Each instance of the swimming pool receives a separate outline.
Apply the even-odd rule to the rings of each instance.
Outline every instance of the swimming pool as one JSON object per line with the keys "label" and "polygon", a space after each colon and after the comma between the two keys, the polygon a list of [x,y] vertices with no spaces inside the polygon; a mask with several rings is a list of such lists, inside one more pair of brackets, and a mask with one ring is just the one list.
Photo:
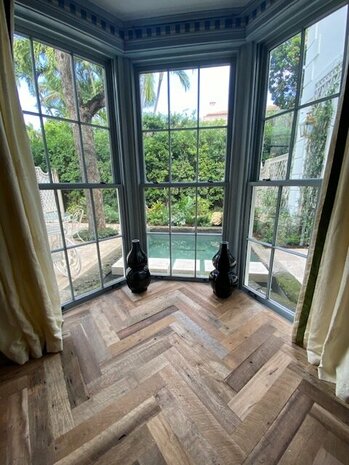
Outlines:
{"label": "swimming pool", "polygon": [[[152,272],[152,264],[157,259],[162,259],[164,264],[167,258],[169,266],[171,256],[171,267],[173,275],[194,276],[195,257],[196,259],[196,275],[199,276],[207,277],[212,268],[212,258],[218,250],[222,237],[220,234],[203,234],[197,235],[195,240],[195,234],[185,233],[162,234],[160,233],[147,233],[148,245],[149,265]],[[170,265],[163,273],[159,272],[159,274],[170,274]],[[196,258],[195,255],[195,245],[196,247]]]}

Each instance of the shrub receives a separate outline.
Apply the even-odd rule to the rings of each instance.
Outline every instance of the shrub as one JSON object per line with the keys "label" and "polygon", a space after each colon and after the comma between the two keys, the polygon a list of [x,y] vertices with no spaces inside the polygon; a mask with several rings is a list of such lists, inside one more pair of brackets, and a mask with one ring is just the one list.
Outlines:
{"label": "shrub", "polygon": [[107,223],[119,223],[119,212],[113,207],[107,204],[105,204],[104,207],[105,218]]}
{"label": "shrub", "polygon": [[163,225],[167,225],[168,223],[168,209],[166,205],[164,205],[161,201],[157,201],[147,210],[147,214],[148,222],[152,225],[156,226]]}
{"label": "shrub", "polygon": [[[82,230],[81,230],[73,236],[75,240],[80,240],[88,242],[89,241],[95,240],[95,234],[90,232],[88,229],[84,229]],[[99,239],[103,239],[109,237],[116,236],[119,232],[113,228],[107,227],[98,231],[98,237]]]}

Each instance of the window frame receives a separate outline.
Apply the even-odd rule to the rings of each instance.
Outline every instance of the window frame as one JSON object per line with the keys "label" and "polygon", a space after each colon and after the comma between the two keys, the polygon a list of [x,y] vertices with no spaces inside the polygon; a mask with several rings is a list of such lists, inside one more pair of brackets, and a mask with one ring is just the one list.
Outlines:
{"label": "window frame", "polygon": [[[302,109],[327,101],[333,101],[339,98],[342,87],[345,68],[345,60],[346,52],[349,42],[348,36],[349,26],[349,4],[343,3],[323,13],[317,17],[298,25],[287,33],[265,43],[261,42],[258,59],[260,64],[260,83],[257,87],[257,95],[256,104],[257,122],[255,128],[255,134],[249,172],[246,184],[244,211],[245,215],[243,227],[243,234],[240,239],[241,261],[241,271],[242,289],[287,319],[293,321],[295,312],[274,300],[270,300],[270,292],[275,250],[279,250],[288,254],[302,257],[306,259],[307,255],[297,253],[281,246],[275,245],[281,201],[282,187],[318,187],[318,201],[323,178],[311,178],[293,179],[289,178],[293,156],[293,151],[296,139],[297,123],[297,116]],[[305,103],[300,103],[302,87],[303,70],[305,50],[305,30],[347,5],[346,31],[343,54],[341,81],[339,91],[328,96],[312,100]],[[269,68],[269,60],[272,50],[298,34],[301,34],[300,59],[300,65],[298,70],[296,99],[293,109],[281,110],[275,115],[265,116],[268,92]],[[293,117],[287,168],[285,179],[269,180],[263,179],[259,180],[262,152],[265,121],[289,113],[293,113]],[[252,216],[253,188],[264,187],[276,187],[278,192],[272,244],[260,242],[249,235]],[[269,260],[268,283],[266,295],[264,295],[245,283],[248,272],[248,249],[251,242],[267,245],[271,250],[271,255]]]}
{"label": "window frame", "polygon": [[[215,59],[189,59],[179,61],[175,59],[165,62],[161,60],[155,64],[134,64],[134,83],[136,96],[137,114],[136,120],[137,140],[137,159],[139,187],[143,209],[142,233],[143,243],[148,254],[148,238],[145,208],[145,190],[151,188],[168,189],[170,198],[172,188],[195,188],[197,197],[197,190],[203,187],[222,187],[224,192],[223,205],[223,220],[221,241],[228,235],[229,224],[224,219],[228,214],[228,205],[225,200],[231,185],[231,166],[233,157],[232,148],[233,150],[232,137],[235,101],[236,55],[231,53],[228,58],[224,55]],[[227,124],[218,128],[225,128],[227,132],[225,168],[223,181],[201,181],[197,180],[185,182],[169,181],[156,183],[147,181],[146,174],[143,144],[143,133],[147,131],[142,128],[142,111],[139,81],[142,73],[170,72],[174,70],[207,68],[217,66],[230,66],[230,76],[228,90],[228,107]],[[182,279],[198,281],[207,281],[209,277],[198,276],[196,267],[197,255],[197,237],[201,235],[197,231],[197,223],[194,232],[183,233],[195,237],[194,275],[183,277],[172,273],[173,262],[171,246],[172,239],[171,226],[171,210],[169,216],[169,232],[157,234],[169,236],[170,264],[170,273],[166,275],[151,273],[155,277],[178,280]],[[179,129],[169,126],[163,132],[170,134],[178,130],[194,130],[198,132],[207,126],[197,125]],[[169,165],[171,162],[170,158],[171,153],[169,147]],[[198,102],[200,99],[200,93],[198,88]],[[170,107],[167,112],[170,114]]]}
{"label": "window frame", "polygon": [[[100,248],[100,243],[121,239],[121,246],[123,261],[125,261],[125,244],[127,236],[127,219],[125,213],[125,207],[122,154],[119,126],[116,110],[118,106],[116,88],[117,77],[115,70],[116,66],[111,58],[100,53],[92,53],[86,46],[81,48],[68,40],[64,45],[54,37],[50,38],[34,31],[29,32],[26,27],[16,26],[15,34],[29,40],[31,52],[31,64],[33,71],[35,66],[33,46],[33,42],[39,42],[49,47],[61,50],[71,57],[72,70],[74,70],[75,59],[85,59],[104,68],[104,85],[106,97],[106,109],[108,117],[108,125],[106,126],[81,121],[78,106],[76,119],[66,118],[43,113],[38,93],[37,80],[33,75],[35,90],[35,97],[37,104],[37,112],[22,110],[23,115],[36,116],[40,121],[40,128],[42,135],[48,174],[50,181],[46,183],[38,183],[39,191],[52,191],[56,202],[60,236],[62,243],[60,247],[51,250],[51,255],[55,253],[63,253],[66,265],[69,290],[71,299],[61,303],[62,310],[65,311],[110,289],[118,287],[125,281],[125,276],[117,276],[109,282],[104,283],[103,270],[103,260]],[[74,183],[60,182],[55,182],[52,177],[52,172],[49,158],[44,126],[44,121],[47,120],[60,121],[75,124],[79,127],[80,141],[82,140],[82,127],[87,126],[108,131],[110,154],[112,182],[89,182],[87,178],[85,155],[82,143],[82,149],[84,172],[87,182],[83,181]],[[95,238],[87,243],[68,245],[57,191],[65,191],[84,190],[90,198],[93,218]],[[73,278],[70,267],[68,254],[70,250],[77,250],[93,243],[96,247],[96,255],[98,268],[99,286],[77,295],[74,290]],[[102,190],[115,190],[117,195],[120,229],[116,235],[108,238],[100,238],[97,230],[94,195],[95,189]],[[74,84],[74,97],[77,106],[78,100],[76,74],[72,71],[72,77]]]}

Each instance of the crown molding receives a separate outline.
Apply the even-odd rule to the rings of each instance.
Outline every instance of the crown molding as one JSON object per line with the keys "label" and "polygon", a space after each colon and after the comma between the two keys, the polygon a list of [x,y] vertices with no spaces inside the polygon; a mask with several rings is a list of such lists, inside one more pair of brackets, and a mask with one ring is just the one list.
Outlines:
{"label": "crown molding", "polygon": [[252,0],[247,7],[202,12],[156,18],[150,18],[124,22],[86,0],[27,0],[17,0],[15,14],[19,24],[26,22],[26,27],[30,28],[31,21],[33,29],[38,24],[43,27],[46,25],[53,31],[57,30],[68,37],[79,38],[83,35],[89,40],[92,46],[98,48],[98,44],[102,44],[102,48],[111,53],[127,54],[131,53],[154,50],[160,48],[192,46],[226,42],[237,46],[247,41],[265,41],[270,36],[283,31],[297,20],[301,20],[305,13],[310,15],[336,4],[347,3],[339,0]]}
{"label": "crown molding", "polygon": [[125,28],[153,26],[160,24],[182,23],[188,21],[208,19],[223,17],[238,17],[241,13],[241,8],[227,8],[223,9],[208,10],[181,14],[168,15],[157,17],[139,18],[141,19],[124,21],[123,25]]}
{"label": "crown molding", "polygon": [[250,41],[262,41],[266,43],[277,41],[279,36],[283,40],[286,35],[294,33],[295,30],[307,26],[315,17],[317,21],[322,15],[326,15],[335,9],[348,4],[348,0],[315,0],[311,1],[307,0],[280,0],[271,2],[270,6],[263,15],[256,15],[253,22],[246,24],[246,39]]}

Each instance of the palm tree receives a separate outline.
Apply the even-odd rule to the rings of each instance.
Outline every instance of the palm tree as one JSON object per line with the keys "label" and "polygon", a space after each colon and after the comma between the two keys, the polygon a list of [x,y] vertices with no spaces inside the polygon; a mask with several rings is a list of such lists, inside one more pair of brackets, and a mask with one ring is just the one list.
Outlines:
{"label": "palm tree", "polygon": [[[165,73],[163,70],[161,73],[160,71],[155,93],[156,78],[155,80],[156,73],[146,73],[142,74],[140,78],[141,98],[142,108],[150,107],[154,105],[153,113],[156,113],[159,101],[161,88]],[[174,70],[169,73],[178,77],[182,86],[186,92],[190,87],[190,79],[186,71],[182,70]]]}

